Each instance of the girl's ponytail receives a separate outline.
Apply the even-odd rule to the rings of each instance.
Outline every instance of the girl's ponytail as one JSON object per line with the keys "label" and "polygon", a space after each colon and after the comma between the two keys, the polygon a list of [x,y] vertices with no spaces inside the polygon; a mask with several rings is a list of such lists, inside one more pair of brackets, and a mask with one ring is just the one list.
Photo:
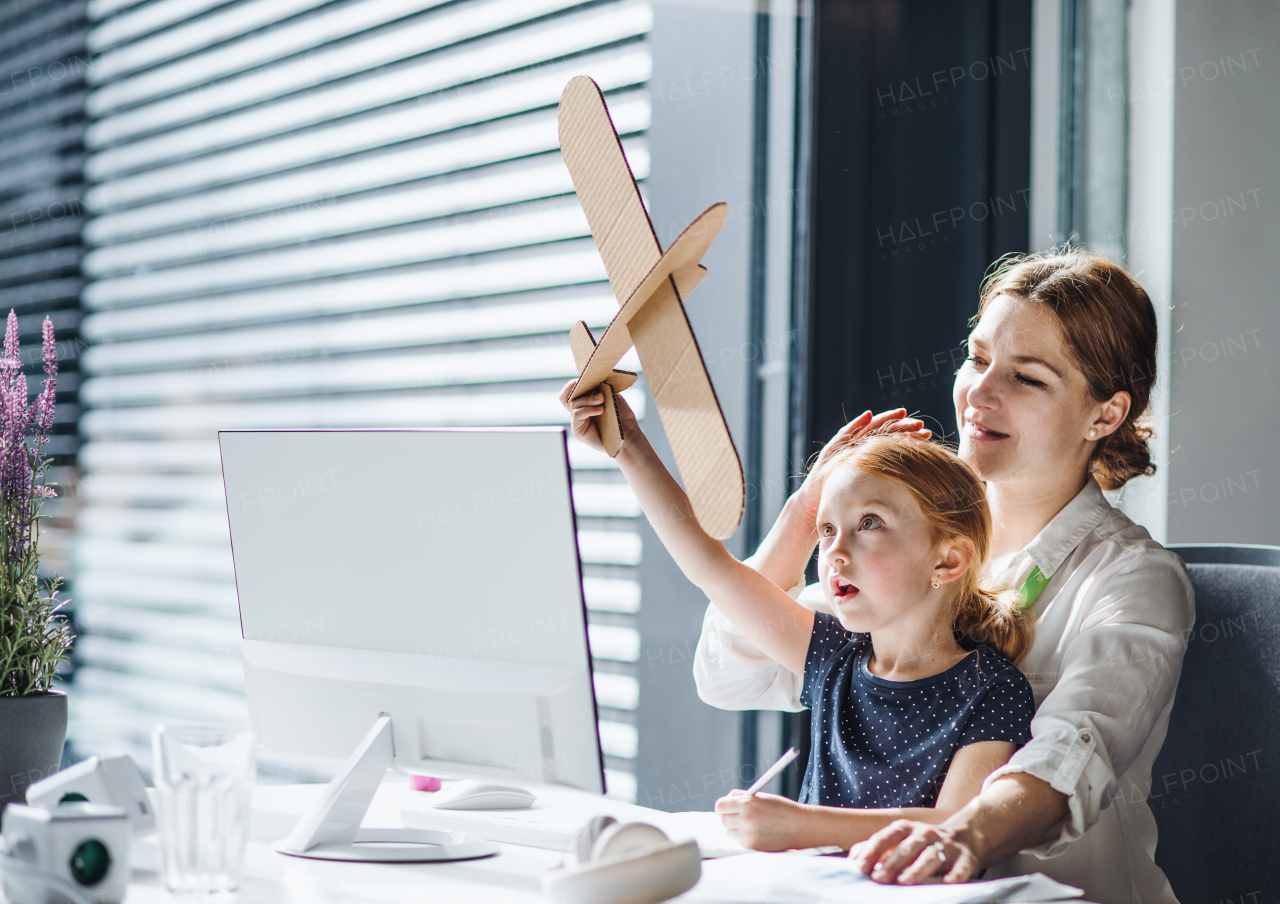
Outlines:
{"label": "girl's ponytail", "polygon": [[955,631],[976,641],[984,643],[1015,664],[1021,661],[1031,649],[1033,638],[1033,627],[1022,608],[1022,597],[1014,590],[996,592],[974,587],[965,589],[958,600],[953,623]]}

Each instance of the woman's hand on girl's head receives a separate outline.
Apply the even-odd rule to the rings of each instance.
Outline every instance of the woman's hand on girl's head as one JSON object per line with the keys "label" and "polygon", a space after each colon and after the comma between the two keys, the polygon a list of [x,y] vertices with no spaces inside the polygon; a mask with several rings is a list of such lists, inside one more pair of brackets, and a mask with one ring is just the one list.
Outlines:
{"label": "woman's hand on girl's head", "polygon": [[820,493],[811,476],[824,463],[844,448],[866,435],[879,430],[904,433],[926,440],[933,435],[920,420],[906,417],[906,409],[900,408],[873,415],[869,410],[860,415],[841,428],[824,447],[796,494],[806,518],[811,521],[816,518]]}
{"label": "woman's hand on girl's head", "polygon": [[720,817],[729,836],[747,848],[762,851],[781,851],[804,846],[801,839],[806,807],[785,797],[765,793],[749,796],[739,789],[716,801],[715,811]]}
{"label": "woman's hand on girl's head", "polygon": [[[577,380],[569,380],[559,394],[560,401],[571,414],[571,431],[573,436],[597,451],[605,452],[598,428],[598,419],[604,412],[604,386],[573,401],[570,397],[577,385]],[[637,419],[621,393],[615,393],[615,400],[624,443],[637,436],[640,430]]]}

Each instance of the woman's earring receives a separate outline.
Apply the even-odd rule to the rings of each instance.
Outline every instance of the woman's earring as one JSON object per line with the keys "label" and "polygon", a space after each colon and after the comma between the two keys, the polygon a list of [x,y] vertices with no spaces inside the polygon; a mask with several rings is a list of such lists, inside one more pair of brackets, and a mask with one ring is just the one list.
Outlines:
{"label": "woman's earring", "polygon": [[1091,439],[1096,437],[1098,432],[1097,429],[1092,429],[1091,427],[1088,434]]}
{"label": "woman's earring", "polygon": [[932,588],[937,589],[939,586],[939,580],[936,575],[931,578],[931,584]]}

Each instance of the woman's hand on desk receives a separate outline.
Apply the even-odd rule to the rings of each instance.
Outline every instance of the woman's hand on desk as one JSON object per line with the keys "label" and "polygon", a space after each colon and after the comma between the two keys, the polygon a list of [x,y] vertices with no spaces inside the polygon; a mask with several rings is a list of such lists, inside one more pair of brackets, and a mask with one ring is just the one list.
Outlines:
{"label": "woman's hand on desk", "polygon": [[878,882],[888,883],[913,884],[940,877],[946,882],[964,882],[974,877],[981,865],[971,847],[954,831],[943,826],[903,819],[895,821],[865,841],[850,848],[849,857],[854,867]]}
{"label": "woman's hand on desk", "polygon": [[780,851],[807,846],[801,837],[806,825],[806,807],[785,797],[762,792],[750,797],[742,791],[736,791],[716,801],[715,809],[731,838],[747,848],[762,851]]}
{"label": "woman's hand on desk", "polygon": [[881,883],[915,884],[941,875],[947,882],[966,882],[983,866],[998,863],[1022,849],[1039,843],[1050,829],[1069,815],[1067,796],[1039,778],[1020,771],[1003,775],[939,825],[904,819],[894,821],[849,851],[854,866]]}

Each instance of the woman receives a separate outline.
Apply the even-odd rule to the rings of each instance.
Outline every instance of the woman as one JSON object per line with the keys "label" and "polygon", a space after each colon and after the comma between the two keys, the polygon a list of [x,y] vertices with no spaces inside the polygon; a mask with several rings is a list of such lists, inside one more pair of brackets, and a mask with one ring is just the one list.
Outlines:
{"label": "woman", "polygon": [[[1177,901],[1154,859],[1157,826],[1146,802],[1152,765],[1163,743],[1186,643],[1194,620],[1193,592],[1181,562],[1106,500],[1101,490],[1117,490],[1134,476],[1153,473],[1144,425],[1155,374],[1156,318],[1146,292],[1120,268],[1084,252],[1019,257],[998,269],[984,286],[968,359],[956,375],[954,394],[961,455],[985,481],[996,529],[985,584],[1020,591],[1036,624],[1033,649],[1019,665],[1033,685],[1037,707],[1031,741],[985,780],[982,793],[939,826],[899,820],[850,852],[857,866],[881,882],[916,882],[935,876],[961,882],[986,870],[986,877],[1039,871],[1084,889],[1086,899],[1106,904]],[[701,698],[719,708],[800,710],[796,677],[760,655],[726,619],[709,609],[694,665]],[[781,587],[797,590],[815,543],[812,487],[800,487],[750,563]],[[730,829],[745,838],[765,837],[776,820],[794,819],[797,804],[772,795],[743,800],[735,795],[717,805]],[[836,434],[823,456],[880,422],[902,417],[895,411],[874,420],[866,414]],[[925,433],[918,422],[900,421],[899,429]],[[798,598],[815,605],[811,587]]]}

